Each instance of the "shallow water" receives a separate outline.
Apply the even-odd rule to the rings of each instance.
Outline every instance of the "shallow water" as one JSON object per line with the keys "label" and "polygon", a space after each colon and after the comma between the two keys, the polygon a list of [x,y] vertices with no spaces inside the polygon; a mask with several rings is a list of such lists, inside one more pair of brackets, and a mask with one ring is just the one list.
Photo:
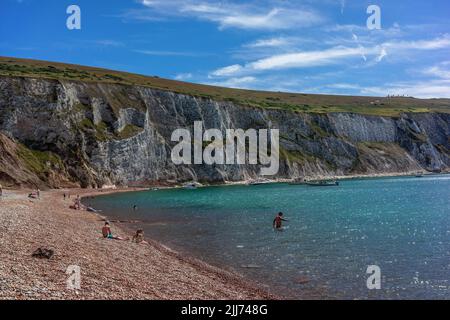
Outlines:
{"label": "shallow water", "polygon": [[[148,236],[178,250],[192,255],[212,264],[234,270],[270,287],[275,292],[292,298],[401,299],[450,299],[450,175],[436,175],[421,178],[409,177],[351,180],[342,181],[340,187],[311,187],[298,185],[278,184],[254,186],[232,186],[200,188],[196,190],[176,189],[127,193],[96,197],[85,202],[106,212],[108,216],[124,219],[138,219]],[[367,290],[366,281],[369,276],[366,272],[368,265],[378,265],[381,269],[381,290]],[[283,211],[288,220],[282,233],[272,230],[272,221],[277,211]],[[131,210],[134,203],[139,207],[136,211]]]}

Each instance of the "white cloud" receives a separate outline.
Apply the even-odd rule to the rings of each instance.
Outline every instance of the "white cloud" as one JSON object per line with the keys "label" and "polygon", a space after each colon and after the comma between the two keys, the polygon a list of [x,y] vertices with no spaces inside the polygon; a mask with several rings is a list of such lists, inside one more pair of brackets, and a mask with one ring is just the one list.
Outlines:
{"label": "white cloud", "polygon": [[[358,48],[339,48],[335,48],[319,51],[314,51],[294,53],[276,55],[255,61],[243,66],[237,64],[219,69],[213,72],[212,75],[217,76],[231,76],[239,74],[263,71],[296,68],[305,68],[314,67],[332,64],[347,58],[363,55],[369,51],[368,49]],[[372,49],[373,52],[376,49]]]}
{"label": "white cloud", "polygon": [[277,55],[256,61],[248,64],[247,68],[254,70],[267,70],[293,68],[300,68],[318,66],[326,65],[334,63],[338,60],[355,56],[363,55],[366,50],[359,48],[333,48],[328,50],[294,53]]}
{"label": "white cloud", "polygon": [[382,48],[380,53],[376,59],[376,62],[380,62],[384,59],[383,58],[387,56],[388,54],[385,48]]}
{"label": "white cloud", "polygon": [[218,69],[211,73],[212,76],[222,77],[225,76],[230,76],[239,72],[243,69],[242,68],[240,65],[236,64],[235,65],[231,65],[223,68]]}
{"label": "white cloud", "polygon": [[444,61],[436,65],[423,69],[422,72],[424,75],[431,76],[436,78],[448,80],[450,81],[450,61]]}
{"label": "white cloud", "polygon": [[[360,25],[340,25],[320,24],[329,20],[309,7],[298,6],[298,2],[316,5],[317,1],[307,0],[303,1],[277,0],[245,1],[231,0],[136,0],[145,6],[135,11],[136,19],[176,19],[181,20],[192,19],[214,23],[220,30],[225,29],[259,30],[265,32],[251,32],[247,35],[257,34],[259,38],[252,38],[248,43],[235,45],[225,49],[234,62],[212,71],[202,78],[210,84],[240,88],[255,88],[269,90],[277,88],[285,88],[289,91],[304,91],[307,86],[325,90],[383,96],[390,94],[414,96],[423,98],[438,97],[448,97],[450,93],[449,84],[450,68],[442,64],[424,68],[421,59],[427,56],[421,52],[450,48],[450,35],[445,35],[432,39],[430,35],[445,30],[431,25],[401,25],[395,23],[380,30],[368,30],[363,19]],[[399,73],[397,79],[403,79],[403,66],[415,63],[415,72],[430,79],[426,80],[405,82],[395,81],[396,77],[393,73]],[[382,83],[372,82],[365,88],[354,78],[363,76],[363,67],[375,71],[373,82],[379,77]],[[323,0],[322,3],[333,4],[337,15],[345,11],[354,9],[347,0]],[[324,76],[323,70],[306,69],[331,65],[345,65],[337,71],[343,73],[339,76]],[[137,52],[153,55],[193,56],[190,52],[148,51],[142,50]],[[391,83],[383,83],[385,79],[382,68],[388,68],[384,63],[389,63],[389,68]],[[175,79],[184,80],[192,78],[191,73],[175,75]],[[301,28],[320,25],[313,29],[308,29],[306,33]],[[334,84],[322,84],[332,78]],[[373,67],[383,61],[378,70]],[[305,69],[301,71],[291,71],[291,69]],[[367,82],[364,78],[360,78],[362,83]],[[356,81],[347,85],[346,81]]]}
{"label": "white cloud", "polygon": [[232,76],[241,75],[263,71],[274,70],[298,68],[308,68],[340,63],[347,59],[353,58],[359,56],[366,58],[366,56],[376,56],[375,60],[379,62],[388,54],[388,48],[391,55],[400,53],[405,54],[409,51],[416,50],[433,50],[446,48],[450,47],[450,37],[446,36],[430,40],[407,41],[383,43],[382,44],[369,47],[364,47],[360,45],[357,47],[335,47],[328,49],[313,51],[299,52],[274,55],[251,62],[244,65],[237,64],[219,69],[213,72],[212,75],[219,76]]}
{"label": "white cloud", "polygon": [[424,71],[425,74],[434,76],[445,79],[450,79],[450,70],[446,69],[444,69],[438,66],[433,66],[435,67],[431,67],[425,70]]}
{"label": "white cloud", "polygon": [[209,4],[189,4],[188,2],[188,4],[180,9],[181,12],[194,12],[201,13],[206,14],[204,13],[211,14],[224,14],[228,11],[227,10],[221,7],[216,7]]}
{"label": "white cloud", "polygon": [[359,40],[358,36],[356,34],[352,33],[352,37],[354,41],[358,46],[358,48],[359,48],[361,52],[361,56],[364,61],[367,61],[367,58],[364,52],[364,49]]}
{"label": "white cloud", "polygon": [[390,48],[396,50],[407,50],[411,49],[420,50],[434,50],[439,49],[446,48],[450,47],[450,36],[447,34],[444,36],[430,40],[403,41],[392,42],[388,42],[382,45],[385,47]]}
{"label": "white cloud", "polygon": [[237,49],[230,50],[231,55],[230,58],[242,61],[252,61],[261,59],[273,55],[298,51],[302,47],[313,47],[317,45],[317,40],[311,38],[295,36],[289,36],[279,36],[267,37],[256,39],[251,42],[245,43]]}
{"label": "white cloud", "polygon": [[248,4],[218,1],[201,2],[192,0],[155,1],[149,0],[142,0],[141,3],[148,8],[158,11],[161,14],[173,16],[173,15],[210,21],[218,24],[220,29],[229,28],[269,30],[276,30],[305,27],[317,24],[323,21],[322,16],[313,10],[303,7],[301,8],[290,6],[287,1],[283,6],[270,6],[263,3]]}
{"label": "white cloud", "polygon": [[290,44],[292,39],[287,38],[283,37],[274,37],[276,38],[271,38],[259,39],[251,43],[244,45],[244,47],[253,48],[277,47],[281,47],[286,46]]}

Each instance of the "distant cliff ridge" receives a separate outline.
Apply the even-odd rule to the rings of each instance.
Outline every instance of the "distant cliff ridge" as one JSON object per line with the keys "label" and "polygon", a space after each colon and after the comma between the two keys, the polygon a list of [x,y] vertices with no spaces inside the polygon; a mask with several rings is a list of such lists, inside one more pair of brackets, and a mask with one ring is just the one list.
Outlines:
{"label": "distant cliff ridge", "polygon": [[113,184],[120,185],[181,182],[194,180],[210,183],[218,183],[256,178],[261,170],[259,165],[174,165],[171,160],[171,150],[177,143],[170,141],[173,130],[180,128],[192,128],[195,121],[203,121],[205,129],[216,128],[224,131],[229,128],[280,129],[280,170],[276,178],[289,178],[421,171],[447,171],[450,166],[450,114],[443,112],[403,113],[398,116],[383,116],[348,113],[312,113],[246,106],[230,101],[216,101],[208,97],[199,97],[136,85],[18,77],[14,76],[0,76],[0,183],[8,185],[45,185],[53,187],[80,185],[84,187],[94,187]]}

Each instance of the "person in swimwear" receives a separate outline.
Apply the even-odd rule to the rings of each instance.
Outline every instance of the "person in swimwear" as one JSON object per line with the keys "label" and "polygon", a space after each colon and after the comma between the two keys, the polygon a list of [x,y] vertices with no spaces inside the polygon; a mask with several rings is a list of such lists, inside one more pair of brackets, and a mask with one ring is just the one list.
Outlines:
{"label": "person in swimwear", "polygon": [[113,236],[111,231],[109,222],[105,222],[105,224],[103,228],[102,229],[102,233],[104,238],[108,239],[121,240],[128,240],[128,238],[124,238],[116,236]]}
{"label": "person in swimwear", "polygon": [[148,242],[144,240],[144,231],[142,229],[138,229],[135,235],[134,236],[133,235],[132,242],[139,244],[148,244]]}
{"label": "person in swimwear", "polygon": [[283,213],[281,212],[280,211],[273,221],[273,228],[277,230],[282,230],[282,221],[289,221],[283,218]]}

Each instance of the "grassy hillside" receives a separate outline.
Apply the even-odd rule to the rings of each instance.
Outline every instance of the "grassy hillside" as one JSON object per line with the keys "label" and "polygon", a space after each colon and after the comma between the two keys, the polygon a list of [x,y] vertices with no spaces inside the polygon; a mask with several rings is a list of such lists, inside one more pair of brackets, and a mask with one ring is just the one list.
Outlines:
{"label": "grassy hillside", "polygon": [[397,97],[393,98],[379,97],[321,95],[260,91],[236,89],[202,85],[165,79],[154,76],[146,76],[91,67],[43,61],[3,57],[0,57],[0,76],[15,76],[78,81],[90,82],[117,83],[127,85],[138,85],[201,97],[210,98],[220,101],[230,101],[241,105],[265,108],[286,109],[298,112],[325,113],[332,112],[350,112],[376,115],[395,116],[405,112],[445,112],[450,113],[450,99],[418,99],[407,97]]}

